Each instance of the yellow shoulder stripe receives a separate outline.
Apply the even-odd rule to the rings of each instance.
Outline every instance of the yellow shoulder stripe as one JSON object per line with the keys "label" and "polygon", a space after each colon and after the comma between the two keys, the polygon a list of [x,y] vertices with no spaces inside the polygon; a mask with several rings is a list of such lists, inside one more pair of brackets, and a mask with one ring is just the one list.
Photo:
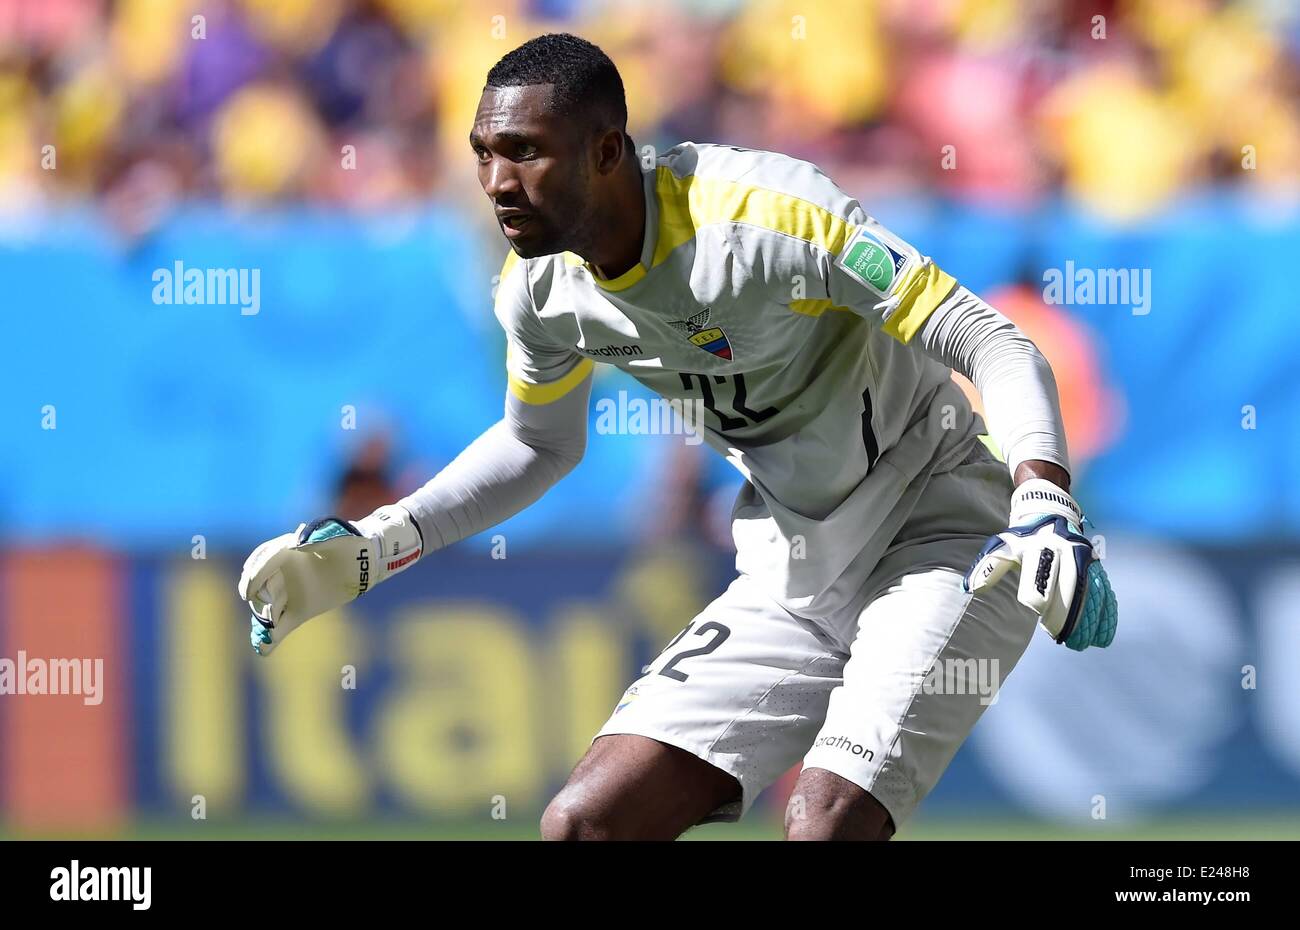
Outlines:
{"label": "yellow shoulder stripe", "polygon": [[884,331],[903,343],[908,343],[942,301],[949,296],[956,284],[955,279],[931,263],[911,268],[897,286],[901,301],[883,326]]}
{"label": "yellow shoulder stripe", "polygon": [[508,371],[508,382],[511,393],[522,402],[531,405],[544,405],[558,400],[578,386],[594,370],[594,362],[588,358],[582,358],[569,373],[555,381],[539,384],[535,384],[523,381]]}
{"label": "yellow shoulder stripe", "polygon": [[[812,202],[788,194],[723,179],[675,175],[668,167],[657,168],[656,187],[660,208],[659,227],[652,268],[663,262],[674,250],[693,239],[700,228],[719,222],[733,222],[756,226],[809,242],[833,255],[839,255],[858,227]],[[896,286],[901,301],[884,327],[887,333],[906,344],[956,285],[955,279],[931,263],[912,268]],[[622,290],[640,281],[648,271],[638,263],[621,277],[607,281],[596,279],[597,285],[609,290]],[[816,317],[831,309],[842,309],[825,300],[797,300],[789,304],[794,312]]]}
{"label": "yellow shoulder stripe", "polygon": [[738,222],[765,228],[813,243],[834,254],[843,248],[854,228],[851,224],[816,204],[788,194],[716,178],[703,178],[692,175],[678,178],[668,167],[660,167],[657,172],[656,187],[660,202],[659,230],[652,266],[657,266],[674,250],[694,237],[700,227],[720,222]]}

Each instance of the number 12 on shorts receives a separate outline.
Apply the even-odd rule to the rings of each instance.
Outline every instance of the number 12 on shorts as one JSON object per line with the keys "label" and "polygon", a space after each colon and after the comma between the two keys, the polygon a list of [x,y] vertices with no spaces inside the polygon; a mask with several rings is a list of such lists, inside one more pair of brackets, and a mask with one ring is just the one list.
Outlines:
{"label": "number 12 on shorts", "polygon": [[[680,682],[685,682],[689,677],[688,673],[677,668],[678,664],[690,658],[709,654],[716,650],[731,634],[729,627],[714,621],[707,621],[694,630],[692,642],[687,645],[694,645],[694,637],[708,637],[703,643],[673,654],[659,670],[658,674]],[[671,650],[685,639],[695,626],[696,621],[691,621],[664,649],[662,655],[668,655]],[[647,666],[644,672],[649,672],[652,666]]]}

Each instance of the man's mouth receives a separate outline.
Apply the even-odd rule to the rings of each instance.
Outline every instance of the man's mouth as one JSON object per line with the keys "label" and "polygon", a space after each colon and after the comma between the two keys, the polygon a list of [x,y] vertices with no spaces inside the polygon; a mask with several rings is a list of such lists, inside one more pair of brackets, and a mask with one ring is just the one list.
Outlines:
{"label": "man's mouth", "polygon": [[513,237],[522,234],[529,226],[533,218],[530,214],[511,214],[499,217],[504,233],[507,237]]}

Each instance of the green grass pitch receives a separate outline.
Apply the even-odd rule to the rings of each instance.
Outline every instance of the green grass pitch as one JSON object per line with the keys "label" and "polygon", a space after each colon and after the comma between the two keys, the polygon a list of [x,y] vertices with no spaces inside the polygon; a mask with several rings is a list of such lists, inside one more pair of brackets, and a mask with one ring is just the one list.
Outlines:
{"label": "green grass pitch", "polygon": [[[142,819],[115,830],[98,832],[18,830],[0,823],[0,840],[60,838],[167,840],[289,840],[422,840],[523,841],[539,839],[536,818],[520,816],[501,821],[423,822],[374,821],[363,823],[294,822],[279,819],[223,821],[217,817],[205,821]],[[1113,825],[1098,821],[1083,830],[1035,820],[931,818],[919,817],[896,837],[905,841],[950,840],[1300,840],[1300,813],[1289,811],[1270,814],[1187,816],[1154,820],[1139,824]],[[736,824],[712,824],[690,830],[683,839],[694,841],[760,841],[781,839],[781,824],[767,817],[752,817]]]}

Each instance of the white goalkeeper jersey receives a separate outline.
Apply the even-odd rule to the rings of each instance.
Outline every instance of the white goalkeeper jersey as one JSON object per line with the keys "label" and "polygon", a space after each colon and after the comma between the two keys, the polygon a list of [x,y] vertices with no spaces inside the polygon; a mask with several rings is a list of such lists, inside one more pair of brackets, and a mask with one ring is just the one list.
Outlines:
{"label": "white goalkeeper jersey", "polygon": [[511,393],[526,404],[549,404],[579,385],[596,362],[614,365],[685,410],[704,410],[700,433],[747,479],[732,511],[738,570],[754,577],[787,609],[808,617],[824,616],[851,599],[910,511],[931,472],[951,467],[968,455],[985,427],[943,365],[926,355],[911,339],[957,286],[953,278],[875,221],[813,164],[775,153],[687,142],[664,153],[644,176],[647,224],[640,263],[616,279],[604,280],[572,253],[520,260],[511,252],[502,271],[494,307],[508,338],[507,366]]}

